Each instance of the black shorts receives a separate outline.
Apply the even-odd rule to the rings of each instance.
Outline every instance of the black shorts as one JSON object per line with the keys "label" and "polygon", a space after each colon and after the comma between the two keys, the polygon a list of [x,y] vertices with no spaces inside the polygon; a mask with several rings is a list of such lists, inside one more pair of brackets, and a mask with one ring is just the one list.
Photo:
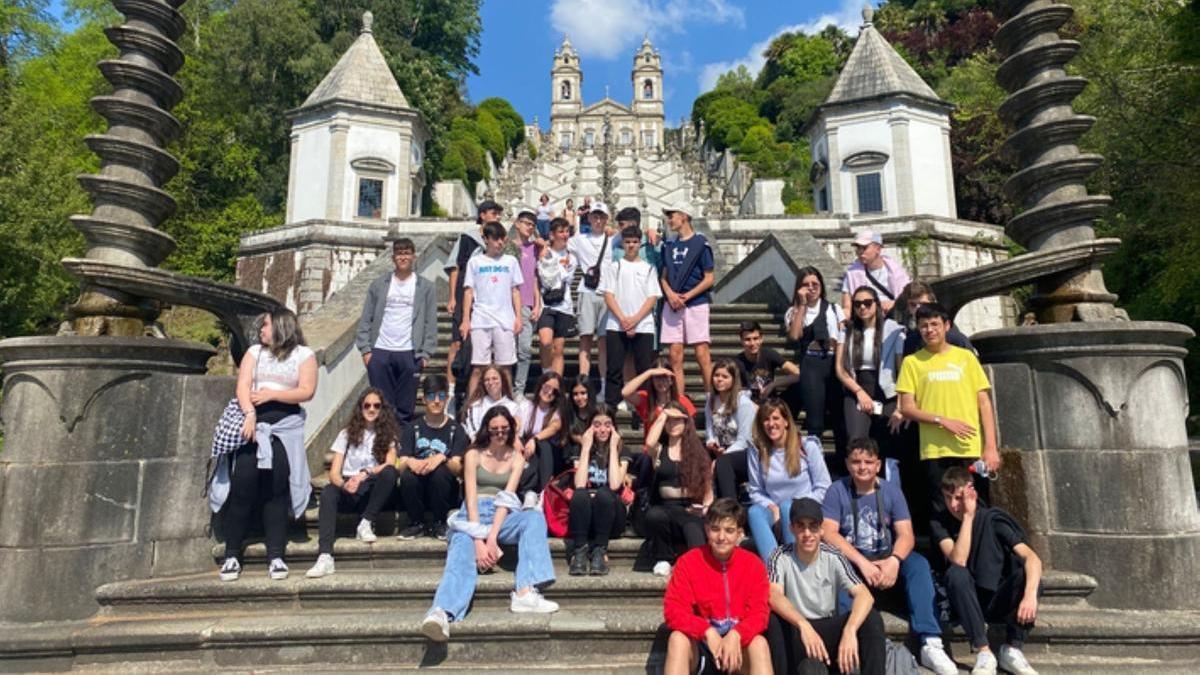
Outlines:
{"label": "black shorts", "polygon": [[537,323],[537,328],[539,331],[544,328],[552,328],[554,339],[573,337],[577,334],[576,320],[574,316],[554,310],[546,310],[542,312]]}
{"label": "black shorts", "polygon": [[451,320],[452,326],[450,344],[459,344],[463,342],[463,338],[461,332],[462,317],[461,299],[452,314]]}

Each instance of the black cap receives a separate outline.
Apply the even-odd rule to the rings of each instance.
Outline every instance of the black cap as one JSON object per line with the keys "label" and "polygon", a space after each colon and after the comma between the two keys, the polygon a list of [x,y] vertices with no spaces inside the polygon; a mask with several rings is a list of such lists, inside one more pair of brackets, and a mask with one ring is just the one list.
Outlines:
{"label": "black cap", "polygon": [[479,204],[477,209],[479,213],[490,210],[497,210],[503,212],[503,207],[493,200],[488,199]]}
{"label": "black cap", "polygon": [[811,498],[801,498],[792,500],[789,516],[790,524],[796,524],[805,519],[810,519],[815,521],[819,524],[824,520],[821,503]]}

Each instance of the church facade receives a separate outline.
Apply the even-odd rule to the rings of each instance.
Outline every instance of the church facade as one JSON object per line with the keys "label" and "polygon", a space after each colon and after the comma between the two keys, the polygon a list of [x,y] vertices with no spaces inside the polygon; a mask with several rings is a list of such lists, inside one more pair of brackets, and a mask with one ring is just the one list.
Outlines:
{"label": "church facade", "polygon": [[634,55],[631,77],[632,102],[627,105],[607,97],[590,105],[583,102],[582,93],[583,74],[578,54],[567,37],[555,54],[551,74],[552,99],[550,123],[550,134],[556,147],[565,152],[579,151],[586,152],[603,143],[605,133],[610,134],[612,144],[617,147],[662,150],[665,125],[661,56],[647,37]]}

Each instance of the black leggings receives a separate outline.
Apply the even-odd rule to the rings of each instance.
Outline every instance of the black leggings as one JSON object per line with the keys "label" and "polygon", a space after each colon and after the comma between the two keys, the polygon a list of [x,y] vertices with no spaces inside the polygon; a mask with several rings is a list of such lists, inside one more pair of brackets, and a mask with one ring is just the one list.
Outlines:
{"label": "black leggings", "polygon": [[[809,623],[820,636],[831,662],[827,669],[823,663],[809,659],[797,627],[783,620],[772,611],[766,634],[775,674],[788,675],[795,673],[838,673],[838,650],[842,633],[849,617],[848,613],[820,619],[808,619]],[[878,611],[872,609],[857,632],[859,650],[860,672],[864,675],[881,675],[885,674],[886,654],[884,624]]]}
{"label": "black leggings", "polygon": [[283,557],[291,508],[289,477],[290,472],[287,454],[282,442],[276,437],[271,437],[272,469],[260,470],[257,466],[257,443],[247,443],[237,448],[232,458],[230,491],[224,520],[225,530],[225,557],[240,557],[249,521],[255,507],[261,507],[268,560]]}
{"label": "black leggings", "polygon": [[714,463],[714,476],[717,498],[738,499],[738,486],[748,481],[748,463],[747,452],[754,451],[749,448],[743,451],[727,452],[717,457]]}
{"label": "black leggings", "polygon": [[707,544],[703,519],[688,509],[689,500],[672,500],[651,506],[646,512],[644,524],[648,549],[652,562],[663,561],[673,562],[676,558],[676,544],[683,543],[687,550]]}
{"label": "black leggings", "polygon": [[569,519],[569,536],[576,547],[588,544],[594,547],[607,547],[610,539],[619,537],[624,529],[626,517],[625,507],[617,495],[608,486],[597,488],[576,489],[570,502]]}
{"label": "black leggings", "polygon": [[858,398],[847,389],[843,397],[843,415],[845,422],[847,439],[864,438],[869,437],[876,441],[880,449],[880,456],[884,458],[896,458],[892,446],[892,435],[887,426],[888,417],[895,411],[897,403],[895,397],[885,400],[885,396],[878,384],[878,372],[873,370],[860,370],[855,373],[856,383],[866,391],[874,401],[882,403],[882,415],[875,415],[858,410]]}
{"label": "black leggings", "polygon": [[[410,525],[433,524],[445,522],[449,511],[460,501],[458,480],[445,463],[443,463],[432,471],[424,475],[418,475],[409,470],[404,471],[400,476],[399,490]],[[427,509],[432,517],[427,523],[425,516]]]}
{"label": "black leggings", "polygon": [[843,387],[834,374],[834,354],[822,355],[806,353],[802,356],[800,379],[789,391],[799,389],[800,407],[804,410],[806,434],[820,437],[828,428],[833,431],[835,443],[835,455],[832,461],[827,459],[832,475],[845,475],[844,461],[846,438],[845,426],[842,420],[842,408],[840,403]]}
{"label": "black leggings", "polygon": [[319,526],[319,553],[332,554],[335,537],[337,514],[341,512],[361,513],[362,519],[373,523],[395,490],[397,475],[395,467],[387,466],[378,474],[369,477],[361,483],[355,493],[349,493],[331,483],[324,487],[321,495],[318,520]]}
{"label": "black leggings", "polygon": [[615,410],[621,400],[621,392],[624,382],[624,363],[627,354],[632,354],[636,373],[640,373],[650,369],[654,354],[653,349],[655,337],[653,333],[637,333],[632,338],[622,331],[607,331],[605,338],[607,349],[607,370],[606,403],[611,410]]}
{"label": "black leggings", "polygon": [[563,456],[554,443],[547,440],[542,440],[535,443],[536,448],[534,456],[527,460],[518,485],[518,494],[522,495],[528,492],[541,492],[555,475],[563,470]]}

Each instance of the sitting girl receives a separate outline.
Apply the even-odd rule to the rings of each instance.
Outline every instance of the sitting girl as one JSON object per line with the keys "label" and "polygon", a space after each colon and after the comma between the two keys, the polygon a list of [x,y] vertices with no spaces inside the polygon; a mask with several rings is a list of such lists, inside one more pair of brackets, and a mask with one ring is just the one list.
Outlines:
{"label": "sitting girl", "polygon": [[740,370],[735,361],[723,359],[714,364],[711,376],[710,389],[705,408],[707,448],[715,458],[714,465],[717,498],[738,499],[738,486],[748,481],[748,469],[746,449],[752,444],[752,429],[757,407],[752,400],[750,392],[742,389]]}
{"label": "sitting girl", "polygon": [[[508,369],[493,365],[488,365],[483,368],[475,388],[470,391],[466,402],[460,415],[460,423],[470,438],[475,438],[480,430],[484,415],[494,406],[500,405],[506,408],[519,421],[519,405],[514,399],[512,385]],[[513,430],[519,433],[519,427]]]}
{"label": "sitting girl", "polygon": [[533,400],[524,399],[520,401],[518,418],[521,423],[520,448],[526,464],[519,486],[519,494],[540,493],[557,472],[562,470],[563,464],[559,441],[563,425],[561,409],[563,378],[555,371],[547,371],[537,381]]}
{"label": "sitting girl", "polygon": [[629,460],[619,434],[615,430],[612,416],[608,408],[602,404],[597,407],[589,428],[583,434],[579,455],[575,457],[574,492],[570,503],[569,518],[569,536],[575,548],[569,557],[569,574],[574,575],[608,575],[607,550],[610,537],[619,537],[625,526],[626,514],[625,507],[619,496],[622,489]]}
{"label": "sitting girl", "polygon": [[595,398],[583,377],[570,381],[567,387],[568,398],[564,407],[562,433],[560,440],[564,457],[574,456],[578,455],[583,433],[590,427],[591,420],[596,408]]}
{"label": "sitting girl", "polygon": [[778,399],[768,399],[759,408],[754,421],[754,448],[749,448],[748,462],[751,505],[748,516],[749,526],[757,548],[765,563],[779,543],[772,528],[779,525],[785,543],[794,543],[795,539],[789,527],[789,513],[793,500],[807,497],[821,502],[831,482],[823,455],[820,439],[813,436],[806,437],[802,445],[792,414],[786,403]]}
{"label": "sitting girl", "polygon": [[449,639],[449,623],[465,617],[476,587],[478,573],[495,567],[501,555],[499,543],[518,544],[515,590],[511,596],[511,611],[518,613],[548,613],[557,611],[559,605],[543,598],[539,590],[553,583],[555,576],[549,549],[545,516],[540,510],[524,510],[515,493],[525,462],[516,445],[516,420],[504,406],[494,406],[483,415],[479,431],[465,457],[463,474],[465,493],[464,506],[451,517],[447,561],[432,606],[421,625],[422,632],[431,640],[441,642]]}
{"label": "sitting girl", "polygon": [[650,427],[664,407],[672,403],[678,404],[690,418],[696,415],[695,405],[689,398],[679,392],[674,374],[667,357],[658,357],[655,361],[654,367],[639,374],[624,385],[621,393],[626,402],[636,413],[642,424],[648,438]]}
{"label": "sitting girl", "polygon": [[711,462],[687,410],[678,403],[669,403],[656,418],[647,435],[646,444],[653,467],[651,490],[652,505],[645,514],[646,546],[656,575],[668,576],[676,556],[676,545],[682,543],[688,549],[704,545],[706,541],[703,517],[706,509],[713,499],[712,493]]}
{"label": "sitting girl", "polygon": [[397,481],[395,464],[399,431],[390,406],[385,404],[382,390],[371,387],[360,396],[348,425],[338,435],[331,448],[334,454],[329,471],[330,482],[322,489],[319,511],[319,555],[315,565],[305,574],[309,578],[319,578],[335,572],[333,549],[338,512],[361,512],[356,534],[359,540],[369,544],[377,540],[372,524],[395,490]]}

